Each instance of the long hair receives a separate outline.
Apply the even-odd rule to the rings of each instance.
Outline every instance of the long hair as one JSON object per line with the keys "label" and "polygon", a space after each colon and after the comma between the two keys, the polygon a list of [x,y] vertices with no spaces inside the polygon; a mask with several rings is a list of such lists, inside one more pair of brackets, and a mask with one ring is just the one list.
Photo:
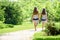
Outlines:
{"label": "long hair", "polygon": [[47,9],[43,8],[42,13],[42,15],[46,15],[46,10]]}
{"label": "long hair", "polygon": [[38,12],[37,7],[34,7],[33,15],[38,14]]}

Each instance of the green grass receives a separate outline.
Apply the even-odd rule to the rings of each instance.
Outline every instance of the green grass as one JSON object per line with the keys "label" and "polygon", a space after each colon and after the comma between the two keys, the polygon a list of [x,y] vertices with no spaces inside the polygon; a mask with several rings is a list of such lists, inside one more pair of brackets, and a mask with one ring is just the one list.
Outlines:
{"label": "green grass", "polygon": [[[33,39],[34,40],[60,40],[60,35],[54,36],[47,36],[47,35],[43,30],[42,32],[38,32],[34,34]],[[60,27],[60,22],[56,23],[58,22],[55,22],[56,26],[56,27],[60,28],[59,25]]]}
{"label": "green grass", "polygon": [[37,32],[39,33],[35,33],[33,37],[33,40],[60,40],[60,35],[54,36],[47,36],[46,33],[42,32]]}
{"label": "green grass", "polygon": [[[20,30],[32,29],[34,28],[34,27],[33,23],[29,22],[25,22],[21,25],[14,25],[14,28],[8,28],[0,29],[0,35],[4,34],[5,33],[12,32]],[[40,23],[37,27],[37,28],[41,27],[41,25]]]}

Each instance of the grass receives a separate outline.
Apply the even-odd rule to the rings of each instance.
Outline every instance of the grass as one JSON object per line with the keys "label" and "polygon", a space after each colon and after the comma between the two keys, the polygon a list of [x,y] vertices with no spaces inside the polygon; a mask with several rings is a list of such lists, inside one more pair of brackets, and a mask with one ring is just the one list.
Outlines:
{"label": "grass", "polygon": [[[33,39],[34,40],[60,40],[60,35],[54,36],[47,36],[47,35],[43,30],[42,32],[38,32],[34,34]],[[56,21],[55,23],[58,28],[60,28],[59,25],[60,27],[60,22],[57,23]]]}
{"label": "grass", "polygon": [[[4,34],[5,33],[12,32],[20,30],[32,29],[34,28],[34,27],[33,23],[29,22],[25,22],[21,25],[14,25],[14,28],[8,28],[0,29],[0,35]],[[42,25],[40,24],[36,27],[38,28]]]}
{"label": "grass", "polygon": [[46,33],[42,32],[38,32],[34,34],[33,39],[34,40],[60,40],[60,35],[54,36],[47,36]]}

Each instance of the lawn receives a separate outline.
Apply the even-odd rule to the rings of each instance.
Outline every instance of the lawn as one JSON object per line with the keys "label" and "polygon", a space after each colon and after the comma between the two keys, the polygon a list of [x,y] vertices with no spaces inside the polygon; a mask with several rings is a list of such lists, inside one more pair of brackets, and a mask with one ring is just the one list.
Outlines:
{"label": "lawn", "polygon": [[48,36],[43,32],[38,32],[34,34],[33,39],[34,40],[60,40],[60,35],[54,36]]}
{"label": "lawn", "polygon": [[[47,34],[43,31],[39,32],[38,32],[34,34],[33,39],[34,40],[60,40],[60,35],[55,36],[57,35],[53,36],[47,36]],[[60,22],[57,23],[56,21],[55,23],[58,29],[59,27],[60,29],[59,25],[60,27]]]}
{"label": "lawn", "polygon": [[[8,28],[0,29],[0,35],[1,35],[8,32],[12,32],[16,31],[29,29],[33,29],[34,27],[33,23],[29,22],[25,22],[21,25],[14,25],[14,28]],[[40,23],[37,27],[37,28],[41,27],[41,25]]]}

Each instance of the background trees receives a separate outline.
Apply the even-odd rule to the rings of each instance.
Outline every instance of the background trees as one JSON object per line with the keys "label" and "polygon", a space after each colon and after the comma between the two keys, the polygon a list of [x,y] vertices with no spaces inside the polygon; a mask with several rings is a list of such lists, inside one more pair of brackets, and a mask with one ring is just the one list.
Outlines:
{"label": "background trees", "polygon": [[[23,15],[20,7],[18,4],[14,2],[12,3],[8,1],[4,2],[0,2],[2,5],[0,5],[1,9],[0,16],[1,14],[0,19],[1,20],[5,22],[3,23],[12,24],[22,24],[23,19]],[[9,2],[9,3],[8,4],[8,2]],[[5,3],[7,4],[4,4]]]}
{"label": "background trees", "polygon": [[3,23],[14,24],[21,24],[23,20],[24,22],[24,20],[27,21],[27,20],[30,21],[31,19],[31,17],[33,12],[34,6],[35,8],[36,6],[41,14],[42,9],[45,8],[46,8],[48,15],[49,20],[52,19],[50,20],[59,21],[60,19],[60,10],[59,12],[60,8],[60,4],[59,0],[42,0],[44,1],[40,0],[24,0],[12,1],[4,0],[6,1],[1,0],[0,5],[0,20],[3,21],[5,22]]}

